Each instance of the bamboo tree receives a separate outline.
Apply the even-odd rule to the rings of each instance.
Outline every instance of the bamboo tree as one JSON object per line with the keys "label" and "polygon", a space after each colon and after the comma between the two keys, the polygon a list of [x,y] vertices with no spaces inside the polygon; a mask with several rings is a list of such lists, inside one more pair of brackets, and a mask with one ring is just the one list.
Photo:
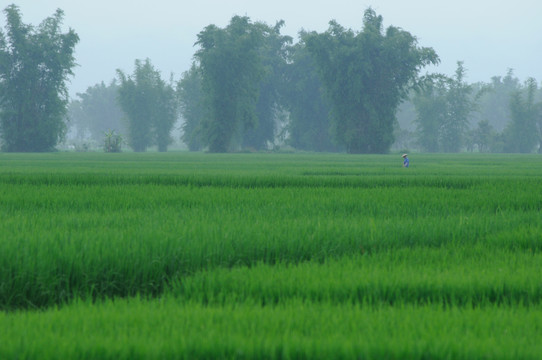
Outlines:
{"label": "bamboo tree", "polygon": [[456,71],[453,78],[438,74],[431,75],[417,93],[413,100],[417,114],[417,129],[418,141],[427,152],[459,152],[464,145],[469,125],[470,115],[477,107],[479,98],[487,90],[483,88],[474,94],[474,87],[464,81],[466,71],[462,62],[458,62]]}
{"label": "bamboo tree", "polygon": [[201,138],[201,124],[205,115],[205,108],[203,102],[202,82],[200,70],[194,62],[190,69],[183,74],[177,85],[176,91],[180,104],[180,112],[183,121],[182,128],[183,132],[181,139],[188,147],[190,151],[198,151],[203,149],[203,144]]}
{"label": "bamboo tree", "polygon": [[3,150],[12,152],[51,151],[64,136],[66,129],[65,118],[68,96],[66,81],[73,74],[72,70],[75,65],[74,49],[79,40],[78,35],[71,29],[65,33],[60,32],[63,19],[63,11],[58,9],[53,16],[47,18],[37,27],[23,23],[19,8],[15,5],[10,5],[4,11],[6,18],[6,32],[0,31],[0,109],[0,133]]}
{"label": "bamboo tree", "polygon": [[[260,82],[264,75],[264,69],[261,58],[260,48],[263,41],[263,35],[260,27],[253,24],[248,17],[234,16],[226,28],[222,29],[214,25],[210,25],[198,34],[198,39],[196,43],[200,48],[195,55],[201,68],[202,84],[205,96],[205,106],[210,110],[202,122],[201,131],[203,143],[208,146],[210,152],[227,152],[239,146],[241,129],[248,128],[257,124],[256,106],[258,99]],[[234,141],[237,135],[238,141]]]}
{"label": "bamboo tree", "polygon": [[363,21],[363,30],[357,33],[351,30],[347,30],[334,21],[330,21],[330,27],[326,32],[319,34],[314,32],[307,36],[306,41],[309,51],[313,54],[327,94],[331,104],[334,132],[337,141],[345,146],[348,153],[384,153],[388,151],[393,142],[393,125],[396,120],[395,113],[402,100],[406,98],[409,86],[415,82],[421,69],[426,65],[439,63],[438,57],[432,48],[418,48],[416,38],[407,32],[392,26],[383,31],[383,18],[369,8],[365,11]]}
{"label": "bamboo tree", "polygon": [[412,100],[416,111],[416,120],[415,118],[416,127],[417,141],[424,151],[431,152],[436,152],[440,151],[440,140],[439,142],[441,128],[445,117],[448,112],[448,104],[446,100],[446,91],[445,78],[438,76],[434,76],[431,80],[427,82],[423,88],[416,92]]}
{"label": "bamboo tree", "polygon": [[158,151],[167,151],[167,146],[171,142],[170,133],[177,116],[177,102],[172,85],[162,80],[159,72],[154,68],[148,58],[143,63],[140,59],[135,61],[135,69],[132,76],[128,76],[122,70],[116,70],[120,81],[118,101],[129,121],[128,142],[135,152],[145,151],[150,145],[158,145]]}
{"label": "bamboo tree", "polygon": [[259,85],[258,96],[258,100],[256,104],[256,110],[257,123],[243,130],[243,146],[259,150],[267,149],[269,143],[273,143],[280,126],[280,114],[283,110],[281,94],[284,88],[284,74],[288,59],[288,46],[292,41],[292,37],[280,35],[280,29],[284,26],[284,21],[278,21],[274,27],[261,23],[256,24],[261,30],[263,37],[263,41],[259,50],[264,71],[264,74]]}
{"label": "bamboo tree", "polygon": [[71,101],[68,107],[70,120],[77,129],[78,134],[82,134],[86,131],[90,132],[90,137],[97,142],[103,140],[103,133],[109,131],[113,130],[119,133],[125,133],[125,125],[122,121],[123,113],[117,101],[118,93],[118,85],[114,79],[108,86],[103,82],[90,87],[83,93],[77,93],[78,99]]}
{"label": "bamboo tree", "polygon": [[338,151],[340,147],[336,146],[332,141],[330,111],[329,105],[324,96],[323,84],[318,75],[316,65],[303,40],[307,33],[301,32],[301,41],[291,48],[291,61],[286,68],[286,81],[287,85],[285,89],[284,101],[289,112],[289,123],[288,128],[290,145],[298,149],[312,151]]}
{"label": "bamboo tree", "polygon": [[475,109],[479,95],[471,96],[474,90],[472,86],[464,81],[466,72],[462,62],[458,62],[456,71],[454,77],[447,80],[448,84],[446,94],[446,101],[448,105],[446,116],[444,116],[439,135],[442,151],[447,152],[459,152],[464,142],[464,138],[469,125],[469,114]]}
{"label": "bamboo tree", "polygon": [[510,105],[511,120],[505,130],[506,150],[510,152],[528,153],[532,152],[539,143],[540,139],[537,126],[540,115],[540,105],[536,103],[535,96],[538,88],[535,78],[530,78],[525,82],[524,89],[515,91],[511,96]]}

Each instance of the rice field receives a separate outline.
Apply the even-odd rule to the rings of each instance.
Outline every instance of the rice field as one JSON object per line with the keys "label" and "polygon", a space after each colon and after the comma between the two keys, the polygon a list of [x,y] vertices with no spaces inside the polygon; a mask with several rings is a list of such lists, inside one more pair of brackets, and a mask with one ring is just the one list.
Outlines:
{"label": "rice field", "polygon": [[409,169],[403,169],[400,155],[282,154],[122,153],[0,154],[0,359],[170,359],[221,358],[250,359],[534,359],[542,358],[542,157],[538,155],[457,154],[453,155],[413,154]]}

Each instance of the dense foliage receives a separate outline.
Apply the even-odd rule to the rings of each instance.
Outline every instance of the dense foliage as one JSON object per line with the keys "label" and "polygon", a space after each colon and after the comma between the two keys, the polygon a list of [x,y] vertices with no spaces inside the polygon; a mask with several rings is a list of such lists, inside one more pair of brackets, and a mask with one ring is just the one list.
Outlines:
{"label": "dense foliage", "polygon": [[[321,34],[301,32],[301,43],[288,47],[291,39],[280,34],[281,21],[273,28],[263,24],[252,24],[248,18],[234,17],[225,29],[210,25],[198,35],[199,50],[195,53],[202,76],[203,99],[209,112],[201,115],[198,135],[211,152],[223,152],[243,148],[266,149],[279,135],[288,134],[288,143],[302,149],[335,150],[343,146],[351,153],[387,152],[392,144],[396,109],[406,96],[408,87],[416,81],[419,70],[426,65],[438,63],[438,58],[432,49],[416,47],[416,37],[398,28],[389,27],[384,35],[382,20],[371,8],[365,12],[363,31],[357,34],[332,21],[328,32]],[[184,91],[185,102],[193,109],[199,102]],[[289,111],[289,123],[285,126],[280,123],[282,109]],[[327,95],[334,121],[328,121],[328,103],[322,97],[323,92]],[[191,129],[196,122],[192,119],[185,124]],[[187,81],[191,79],[192,73],[186,73]],[[337,145],[330,143],[333,136]],[[277,131],[281,126],[286,132]]]}
{"label": "dense foliage", "polygon": [[180,114],[183,118],[182,133],[181,139],[188,147],[189,151],[197,151],[202,150],[204,146],[201,137],[201,124],[202,120],[205,116],[205,110],[202,86],[201,74],[196,64],[194,62],[188,71],[184,72],[176,87],[177,94],[180,104]]}
{"label": "dense foliage", "polygon": [[[118,77],[107,86],[102,82],[90,87],[71,102],[66,115],[67,96],[66,83],[75,65],[74,48],[79,39],[75,31],[61,32],[63,13],[59,10],[36,27],[24,24],[17,6],[12,4],[4,10],[7,20],[6,30],[0,29],[0,146],[5,151],[52,151],[65,136],[67,120],[71,126],[69,142],[79,151],[100,148],[106,133],[114,132],[125,139],[137,153],[156,145],[159,151],[166,151],[172,141],[171,134],[178,115],[182,116],[181,139],[190,150],[218,152],[279,150],[282,146],[311,151],[346,151],[350,153],[384,153],[390,150],[399,151],[458,152],[462,151],[523,153],[542,152],[542,93],[535,78],[520,82],[510,69],[505,77],[494,76],[489,83],[466,83],[466,69],[461,61],[453,78],[437,74],[419,77],[422,68],[440,61],[432,48],[418,47],[416,36],[394,26],[383,29],[383,19],[370,8],[365,11],[361,32],[346,29],[333,20],[325,33],[300,31],[298,43],[280,33],[285,22],[279,21],[273,26],[235,15],[224,29],[211,24],[197,35],[197,49],[192,66],[178,81],[164,81],[149,60],[136,60],[134,75],[130,76],[119,70]],[[412,87],[419,91],[411,99],[407,98]],[[123,112],[128,122],[120,123]]]}
{"label": "dense foliage", "polygon": [[292,38],[288,36],[281,35],[280,31],[284,24],[281,20],[274,27],[270,27],[264,24],[259,24],[262,30],[264,36],[262,45],[260,49],[261,59],[264,70],[264,74],[259,86],[258,93],[258,99],[255,110],[256,114],[257,122],[254,126],[244,129],[242,144],[243,148],[248,148],[261,150],[269,148],[281,134],[281,130],[284,126],[283,122],[284,102],[284,72],[289,59],[288,54]]}
{"label": "dense foliage", "polygon": [[104,137],[104,133],[114,131],[120,134],[126,134],[126,124],[123,120],[123,113],[117,101],[118,93],[118,85],[116,81],[112,81],[108,86],[103,82],[90,87],[83,93],[77,93],[78,99],[72,100],[69,105],[68,110],[68,116],[71,126],[76,130],[75,138],[79,140],[91,139],[96,142],[101,142]]}
{"label": "dense foliage", "polygon": [[411,100],[416,110],[415,120],[417,144],[414,148],[430,152],[457,152],[464,151],[522,153],[541,152],[542,126],[542,95],[535,79],[530,78],[522,84],[510,70],[504,78],[494,76],[490,83],[468,84],[465,80],[466,70],[460,61],[455,76],[451,78],[440,74],[431,76],[429,81],[413,95]]}
{"label": "dense foliage", "polygon": [[314,61],[303,40],[307,33],[301,32],[301,41],[290,49],[291,55],[291,60],[285,71],[285,79],[286,83],[283,100],[289,114],[289,122],[287,128],[289,133],[288,144],[297,149],[313,151],[337,151],[342,148],[333,142],[331,134],[330,107],[325,98],[322,82],[318,75]]}
{"label": "dense foliage", "polygon": [[214,25],[210,25],[198,34],[197,44],[200,48],[195,55],[201,66],[203,88],[205,92],[205,103],[209,110],[207,116],[202,119],[202,134],[203,140],[211,152],[226,152],[232,150],[235,145],[235,137],[241,136],[241,129],[255,126],[257,122],[256,113],[256,104],[258,100],[260,82],[264,75],[264,70],[259,50],[263,42],[263,34],[260,26],[252,23],[248,17],[234,16],[226,28],[222,29]]}
{"label": "dense foliage", "polygon": [[416,81],[419,71],[428,64],[437,64],[439,60],[433,49],[417,47],[417,39],[409,33],[399,28],[391,26],[384,32],[383,25],[383,18],[370,8],[365,11],[362,31],[356,33],[341,26],[336,21],[331,21],[329,29],[323,34],[311,33],[305,39],[309,51],[313,55],[327,95],[330,100],[333,118],[334,134],[338,142],[346,147],[347,153],[387,153],[393,142],[393,127],[396,120],[395,114],[399,105],[407,96],[409,87]]}
{"label": "dense foliage", "polygon": [[512,93],[510,100],[510,108],[511,120],[505,130],[506,147],[509,152],[530,153],[535,147],[542,151],[542,102],[537,102],[535,97],[538,89],[538,87],[535,79],[531,78],[525,82],[525,91],[523,92],[519,89]]}
{"label": "dense foliage", "polygon": [[[284,23],[279,21],[274,27],[261,23],[252,23],[248,17],[234,16],[226,28],[222,29],[211,24],[198,34],[197,45],[201,48],[195,53],[201,75],[202,99],[206,110],[201,114],[199,121],[194,119],[192,111],[185,125],[190,131],[190,142],[194,142],[194,134],[212,152],[225,152],[242,148],[265,149],[274,143],[276,136],[280,132],[281,96],[283,92],[283,74],[287,61],[287,45],[292,41],[291,37],[280,35],[280,30]],[[181,99],[185,110],[196,109],[200,106],[201,100],[186,92],[186,85],[195,90],[194,66],[181,81],[182,88]]]}
{"label": "dense foliage", "polygon": [[143,62],[136,59],[134,72],[132,76],[128,76],[122,70],[117,70],[120,82],[118,92],[118,101],[128,120],[128,142],[135,152],[145,151],[149,146],[157,145],[159,151],[165,152],[171,141],[170,133],[177,118],[177,100],[173,86],[162,79],[160,74],[151,63],[148,58]]}
{"label": "dense foliage", "polygon": [[65,33],[60,32],[64,13],[59,8],[53,16],[47,18],[37,27],[24,24],[18,6],[11,5],[3,10],[6,17],[6,28],[5,32],[0,29],[0,135],[3,150],[11,152],[40,152],[53,150],[63,137],[66,127],[64,120],[68,98],[66,82],[75,64],[74,49],[79,40],[78,35],[71,29]]}
{"label": "dense foliage", "polygon": [[473,86],[466,83],[464,79],[466,72],[462,62],[458,62],[454,78],[450,78],[443,75],[433,75],[417,93],[413,100],[417,115],[416,121],[418,134],[418,141],[423,150],[431,152],[459,152],[463,147],[466,135],[469,128],[469,116],[475,109],[477,105],[477,99],[480,95],[482,90],[475,96]]}

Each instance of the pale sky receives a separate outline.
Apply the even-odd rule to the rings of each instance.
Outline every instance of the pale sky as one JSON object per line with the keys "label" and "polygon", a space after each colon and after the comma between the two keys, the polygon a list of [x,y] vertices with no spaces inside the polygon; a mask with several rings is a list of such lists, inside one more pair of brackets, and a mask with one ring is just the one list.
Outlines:
{"label": "pale sky", "polygon": [[[522,82],[531,76],[542,82],[542,0],[497,1],[493,0],[362,0],[358,1],[348,0],[279,0],[269,1],[247,0],[107,0],[1,0],[1,9],[12,3],[20,7],[24,23],[36,25],[60,8],[65,11],[64,30],[72,27],[81,38],[76,48],[76,58],[79,65],[75,70],[75,77],[71,78],[70,93],[84,92],[88,87],[103,81],[107,83],[116,76],[116,68],[128,73],[133,73],[135,59],[149,58],[155,67],[161,71],[164,79],[173,73],[176,80],[189,68],[195,50],[196,35],[211,23],[223,28],[234,15],[247,15],[255,22],[261,21],[271,25],[282,19],[286,23],[282,33],[296,38],[300,29],[322,32],[328,28],[329,21],[333,19],[343,26],[357,31],[361,30],[363,11],[370,6],[383,18],[385,27],[392,25],[407,31],[418,38],[419,46],[433,47],[442,60],[440,66],[423,70],[453,75],[457,61],[464,61],[468,82],[489,82],[492,76],[505,76],[508,68],[513,68],[516,75]],[[5,29],[5,14],[0,15],[0,28]]]}

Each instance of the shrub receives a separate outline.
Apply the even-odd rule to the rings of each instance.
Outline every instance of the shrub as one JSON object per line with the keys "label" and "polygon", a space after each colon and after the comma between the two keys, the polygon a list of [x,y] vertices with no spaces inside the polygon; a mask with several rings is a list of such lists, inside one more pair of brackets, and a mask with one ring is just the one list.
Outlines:
{"label": "shrub", "polygon": [[104,151],[107,152],[111,153],[116,152],[121,152],[122,144],[122,140],[123,142],[122,136],[114,131],[115,130],[111,130],[107,132],[105,132],[104,145]]}

